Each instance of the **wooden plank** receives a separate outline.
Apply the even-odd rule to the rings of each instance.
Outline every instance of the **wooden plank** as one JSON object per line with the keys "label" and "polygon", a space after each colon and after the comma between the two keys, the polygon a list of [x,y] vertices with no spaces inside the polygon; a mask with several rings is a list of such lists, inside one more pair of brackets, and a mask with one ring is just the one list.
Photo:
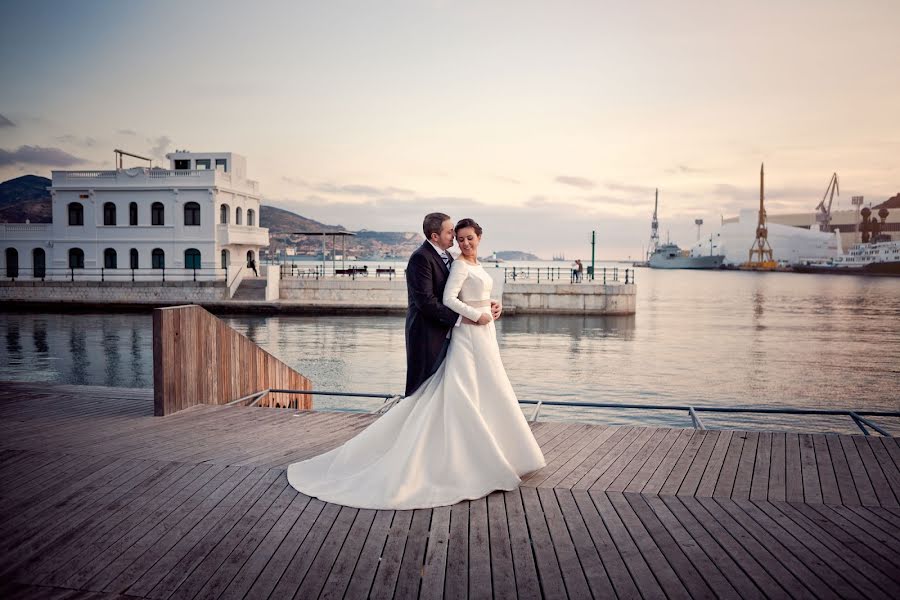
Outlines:
{"label": "wooden plank", "polygon": [[414,511],[412,521],[403,554],[398,575],[396,588],[394,594],[397,598],[408,598],[417,597],[419,593],[430,527],[433,514],[432,509],[418,509]]}
{"label": "wooden plank", "polygon": [[679,489],[705,437],[710,434],[706,431],[699,430],[693,432],[677,461],[667,476],[664,482],[659,489],[659,495],[675,495]]}
{"label": "wooden plank", "polygon": [[[691,598],[692,591],[687,589],[665,557],[637,515],[622,494],[609,493],[606,497],[611,506],[615,509],[619,517],[631,536],[634,542],[668,598]],[[700,597],[710,597],[711,593],[698,577],[703,589]]]}
{"label": "wooden plank", "polygon": [[491,587],[495,598],[516,598],[516,586],[509,528],[506,511],[504,492],[494,492],[487,497],[487,501]]}
{"label": "wooden plank", "polygon": [[377,571],[378,566],[393,520],[397,513],[393,511],[379,510],[376,514],[360,554],[359,559],[350,579],[344,598],[362,598],[367,597]]}
{"label": "wooden plank", "polygon": [[449,542],[451,510],[450,506],[434,507],[422,575],[421,591],[418,597],[422,600],[434,600],[443,597],[447,560],[447,551]]}
{"label": "wooden plank", "polygon": [[381,557],[369,597],[374,598],[392,598],[395,590],[404,548],[406,543],[414,511],[408,510],[396,511]]}
{"label": "wooden plank", "polygon": [[546,488],[538,488],[538,496],[543,510],[544,516],[568,596],[577,598],[589,597],[591,593],[575,548],[559,506],[554,490]]}
{"label": "wooden plank", "polygon": [[359,509],[356,517],[329,573],[319,596],[322,599],[331,599],[342,598],[349,584],[354,570],[360,558],[362,550],[377,514],[377,511],[370,509]]}
{"label": "wooden plank", "polygon": [[566,597],[565,585],[563,581],[562,574],[549,531],[543,512],[537,490],[533,488],[520,488],[521,496],[531,538],[535,562],[541,585],[543,597]]}
{"label": "wooden plank", "polygon": [[588,442],[580,446],[577,451],[554,472],[541,482],[542,487],[563,487],[567,488],[572,484],[568,480],[580,466],[586,463],[592,464],[592,458],[597,452],[600,447],[616,434],[619,428],[609,427],[599,427],[591,430],[591,437]]}
{"label": "wooden plank", "polygon": [[749,497],[752,500],[766,500],[768,497],[768,489],[770,478],[771,455],[772,445],[772,433],[768,432],[760,432],[758,438],[756,456],[755,460]]}
{"label": "wooden plank", "polygon": [[799,437],[803,490],[804,498],[806,502],[822,502],[822,489],[819,481],[818,466],[816,462],[812,436],[809,434],[800,434]]}
{"label": "wooden plank", "polygon": [[[563,517],[584,575],[593,597],[607,598],[615,597],[617,592],[594,543],[585,521],[570,491],[560,489],[555,492],[560,511]],[[619,580],[620,588],[619,594],[627,597],[629,593],[635,596],[639,595],[627,570],[618,553],[614,552],[609,561],[610,568],[617,571],[613,577]]]}
{"label": "wooden plank", "polygon": [[840,503],[840,494],[833,464],[828,447],[826,435],[815,435],[813,438],[813,446],[815,455],[818,477],[822,492],[822,501],[828,504],[833,504]]}
{"label": "wooden plank", "polygon": [[706,470],[719,437],[721,437],[721,432],[717,431],[711,431],[706,434],[677,491],[675,495],[694,495],[698,488],[703,475]]}
{"label": "wooden plank", "polygon": [[831,458],[842,503],[849,505],[859,505],[860,501],[846,457],[838,435],[825,435],[830,457]]}
{"label": "wooden plank", "polygon": [[[740,590],[740,597],[761,599],[767,597],[742,568],[746,563],[738,564],[733,556],[725,547],[733,549],[740,546],[726,533],[723,547],[683,504],[680,499],[673,497],[657,497],[647,496],[646,500],[681,545],[683,550],[690,556],[693,563],[705,576],[707,583],[715,590],[725,590],[726,586],[713,574],[707,562],[712,562],[735,590]],[[696,541],[692,544],[686,537],[681,531],[679,526]],[[714,531],[725,532],[715,522],[710,528]],[[754,571],[754,564],[749,564],[750,573]],[[777,584],[772,581],[773,587],[777,588]],[[671,516],[666,517],[666,509]],[[731,597],[726,594],[722,597]],[[760,569],[756,563],[755,568]]]}
{"label": "wooden plank", "polygon": [[654,451],[648,458],[623,491],[628,492],[638,493],[642,492],[649,482],[654,473],[661,467],[667,455],[669,455],[680,438],[684,434],[686,430],[680,429],[668,429],[666,435]]}
{"label": "wooden plank", "polygon": [[345,506],[341,508],[333,525],[327,533],[322,543],[313,556],[307,573],[295,595],[302,598],[313,598],[319,596],[343,546],[347,542],[352,526],[358,515],[359,509]]}
{"label": "wooden plank", "polygon": [[597,546],[603,559],[617,552],[630,573],[634,583],[643,597],[660,598],[666,595],[632,538],[628,530],[613,507],[605,493],[593,492],[586,494],[579,492],[573,492],[573,496]]}
{"label": "wooden plank", "polygon": [[511,552],[514,568],[517,597],[524,599],[535,599],[541,597],[541,590],[534,558],[520,491],[518,489],[508,492],[504,492],[504,496],[510,540]]}
{"label": "wooden plank", "polygon": [[654,453],[666,437],[670,430],[660,428],[653,431],[651,437],[643,447],[628,462],[617,476],[610,483],[605,486],[607,490],[615,492],[621,492],[625,490],[637,474]]}
{"label": "wooden plank", "polygon": [[731,496],[733,498],[748,499],[752,483],[758,446],[759,437],[759,433],[750,431],[746,434]]}
{"label": "wooden plank", "polygon": [[[819,574],[823,567],[833,571],[842,578],[830,586],[838,593],[847,597],[861,595],[865,597],[880,597],[888,590],[880,588],[862,573],[868,572],[870,578],[873,573],[863,561],[859,561],[854,553],[843,551],[835,553],[830,546],[822,543],[821,538],[831,537],[807,520],[790,518],[787,514],[795,514],[790,509],[790,505],[783,504],[789,511],[783,511],[771,503],[764,502],[751,504],[744,502],[738,502],[738,506],[753,517],[764,527],[771,528],[776,526],[793,536],[784,538],[794,555],[805,562]],[[763,513],[768,520],[760,517],[758,513]]]}
{"label": "wooden plank", "polygon": [[869,480],[870,481],[879,505],[884,506],[895,507],[900,506],[895,496],[890,484],[877,459],[867,438],[860,436],[854,436],[853,439]]}
{"label": "wooden plank", "polygon": [[844,451],[856,491],[859,495],[860,503],[864,506],[877,506],[880,504],[861,457],[856,446],[853,441],[851,436],[839,436],[840,443]]}
{"label": "wooden plank", "polygon": [[573,468],[571,468],[569,473],[555,485],[558,487],[570,489],[582,479],[587,473],[593,469],[597,462],[604,459],[609,452],[619,444],[621,440],[627,436],[632,430],[631,428],[613,428],[613,434],[603,441],[587,455],[583,461]]}
{"label": "wooden plank", "polygon": [[487,503],[485,498],[469,501],[468,581],[468,598],[490,598],[492,594],[492,581],[487,508]]}
{"label": "wooden plank", "polygon": [[691,439],[695,434],[695,430],[684,429],[679,434],[674,444],[661,461],[658,467],[655,470],[641,490],[631,489],[627,491],[640,492],[646,494],[654,494],[659,493],[665,482],[677,464],[688,445]]}
{"label": "wooden plank", "polygon": [[713,497],[730,497],[732,493],[747,432],[733,432],[713,493]]}

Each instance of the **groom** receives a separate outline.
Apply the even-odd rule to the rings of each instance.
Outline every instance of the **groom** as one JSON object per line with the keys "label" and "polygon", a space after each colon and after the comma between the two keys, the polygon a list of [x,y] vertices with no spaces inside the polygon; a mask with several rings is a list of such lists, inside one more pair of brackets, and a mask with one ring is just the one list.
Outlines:
{"label": "groom", "polygon": [[[424,217],[423,228],[426,240],[411,256],[406,271],[408,294],[408,308],[405,331],[407,357],[406,396],[410,395],[435,372],[445,357],[452,329],[463,321],[459,315],[442,304],[443,293],[453,260],[448,251],[454,244],[454,223],[447,214],[431,213]],[[492,301],[491,312],[494,320],[498,319],[502,311],[500,303]]]}

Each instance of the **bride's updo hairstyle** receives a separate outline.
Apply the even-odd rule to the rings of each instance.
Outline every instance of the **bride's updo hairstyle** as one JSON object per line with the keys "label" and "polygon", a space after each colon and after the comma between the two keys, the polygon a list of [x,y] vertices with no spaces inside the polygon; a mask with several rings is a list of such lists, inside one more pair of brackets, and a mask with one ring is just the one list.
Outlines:
{"label": "bride's updo hairstyle", "polygon": [[483,232],[482,227],[474,220],[470,218],[464,218],[455,224],[454,232],[458,235],[459,231],[465,228],[469,227],[473,228],[477,236],[481,237]]}

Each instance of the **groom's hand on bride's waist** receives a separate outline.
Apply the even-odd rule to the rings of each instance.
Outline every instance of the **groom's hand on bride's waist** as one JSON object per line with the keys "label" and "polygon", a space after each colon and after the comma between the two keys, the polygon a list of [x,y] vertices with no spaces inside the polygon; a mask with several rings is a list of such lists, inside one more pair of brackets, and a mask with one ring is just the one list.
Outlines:
{"label": "groom's hand on bride's waist", "polygon": [[484,312],[477,321],[472,320],[466,317],[462,318],[463,323],[474,325],[484,325],[488,324],[493,321],[492,316]]}

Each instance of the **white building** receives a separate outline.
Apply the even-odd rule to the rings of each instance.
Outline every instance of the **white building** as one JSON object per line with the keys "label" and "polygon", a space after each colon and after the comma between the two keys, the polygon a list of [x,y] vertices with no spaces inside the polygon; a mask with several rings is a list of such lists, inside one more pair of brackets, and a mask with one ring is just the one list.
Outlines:
{"label": "white building", "polygon": [[168,154],[170,169],[139,167],[106,171],[53,171],[50,190],[52,199],[52,224],[0,224],[0,238],[5,249],[1,257],[3,274],[21,279],[136,281],[232,280],[245,274],[250,259],[259,260],[258,251],[269,244],[268,229],[259,227],[260,197],[257,182],[246,178],[246,158],[233,153],[201,153],[179,152]]}

